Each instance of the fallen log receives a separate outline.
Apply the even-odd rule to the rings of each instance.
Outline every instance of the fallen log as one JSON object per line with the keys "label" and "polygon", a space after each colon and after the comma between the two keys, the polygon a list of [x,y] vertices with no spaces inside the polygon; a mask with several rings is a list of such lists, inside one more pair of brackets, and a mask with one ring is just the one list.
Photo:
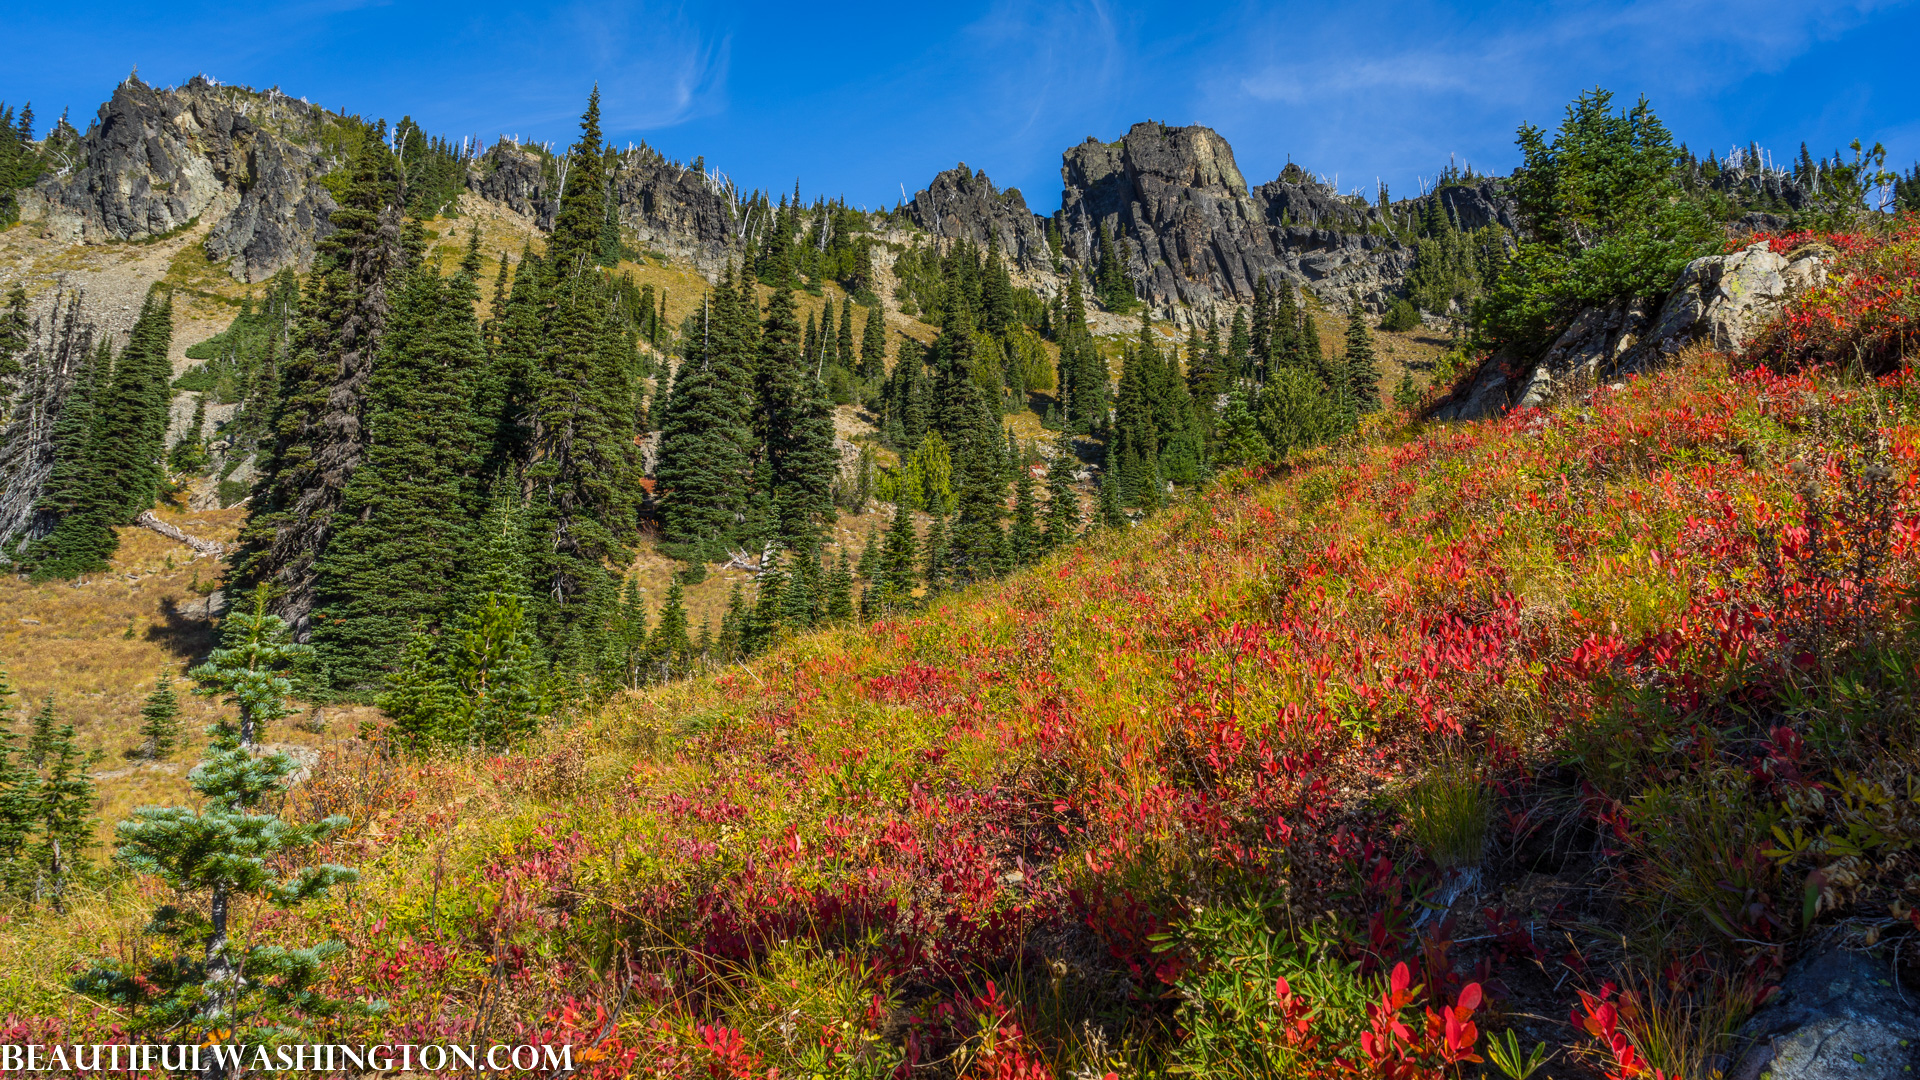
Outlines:
{"label": "fallen log", "polygon": [[181,543],[204,555],[219,555],[224,553],[227,548],[223,544],[193,536],[161,520],[149,509],[141,513],[136,519],[135,524],[145,527],[163,536]]}

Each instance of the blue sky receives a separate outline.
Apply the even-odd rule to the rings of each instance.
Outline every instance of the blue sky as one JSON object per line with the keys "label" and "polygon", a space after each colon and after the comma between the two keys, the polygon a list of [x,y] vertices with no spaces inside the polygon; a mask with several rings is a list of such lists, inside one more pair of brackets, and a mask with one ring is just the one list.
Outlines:
{"label": "blue sky", "polygon": [[746,186],[842,195],[858,205],[888,205],[960,160],[1023,192],[1036,210],[1058,206],[1060,152],[1090,135],[1113,140],[1137,120],[1206,124],[1226,135],[1250,184],[1272,179],[1290,157],[1352,189],[1383,179],[1404,196],[1454,156],[1501,173],[1514,166],[1513,131],[1523,120],[1551,127],[1578,90],[1600,84],[1628,99],[1644,92],[1671,129],[1698,152],[1756,141],[1785,158],[1804,140],[1821,156],[1856,138],[1884,142],[1902,169],[1920,156],[1920,113],[1913,90],[1920,1],[1441,3],[1248,4],[1103,2],[846,5],[741,2],[708,6],[568,0],[547,4],[382,0],[31,4],[15,1],[7,18],[17,36],[0,73],[0,98],[50,119],[67,105],[81,128],[131,68],[152,84],[176,84],[199,72],[370,116],[411,115],[431,132],[571,141],[589,86],[601,83],[609,138],[649,142],[682,161],[699,155]]}

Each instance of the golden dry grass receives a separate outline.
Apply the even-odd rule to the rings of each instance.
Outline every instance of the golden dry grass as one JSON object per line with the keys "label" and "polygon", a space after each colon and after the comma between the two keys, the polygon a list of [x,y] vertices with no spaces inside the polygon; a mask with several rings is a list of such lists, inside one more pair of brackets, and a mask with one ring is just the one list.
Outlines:
{"label": "golden dry grass", "polygon": [[[205,622],[181,617],[175,609],[218,587],[225,569],[216,557],[193,558],[192,550],[141,527],[126,527],[109,571],[70,582],[31,583],[18,576],[0,577],[0,663],[15,688],[13,727],[20,732],[51,692],[58,715],[75,726],[78,745],[93,758],[92,772],[100,788],[101,837],[136,805],[177,801],[189,795],[185,776],[205,742],[202,731],[222,706],[191,694],[181,675],[213,646],[213,629]],[[165,761],[150,762],[126,756],[139,745],[140,708],[163,670],[175,674],[184,744]],[[316,734],[292,719],[269,733],[274,743],[319,749],[355,733],[366,710],[328,708],[323,714],[327,730]],[[227,542],[234,538],[245,513],[240,509],[187,512],[162,507],[159,516],[194,536]]]}

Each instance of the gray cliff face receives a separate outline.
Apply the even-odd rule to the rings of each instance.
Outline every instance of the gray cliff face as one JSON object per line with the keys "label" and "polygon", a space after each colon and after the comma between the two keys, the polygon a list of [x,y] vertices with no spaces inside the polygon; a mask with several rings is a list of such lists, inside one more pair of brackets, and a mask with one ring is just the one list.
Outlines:
{"label": "gray cliff face", "polygon": [[[648,152],[632,151],[623,157],[613,175],[621,221],[642,246],[691,263],[704,272],[716,275],[730,256],[738,256],[740,227],[729,194],[697,169],[676,165]],[[477,158],[469,168],[468,188],[479,196],[533,220],[543,230],[551,229],[558,209],[559,193],[556,176],[542,156],[504,141]]]}
{"label": "gray cliff face", "polygon": [[550,230],[557,208],[557,195],[548,191],[549,183],[545,174],[542,155],[520,148],[504,139],[469,165],[467,187],[483,198],[536,221],[541,228]]}
{"label": "gray cliff face", "polygon": [[[43,228],[66,240],[94,243],[147,239],[189,226],[207,215],[215,215],[205,242],[206,251],[242,281],[260,282],[284,267],[309,270],[317,242],[332,231],[330,217],[337,205],[321,179],[346,163],[343,151],[328,146],[327,126],[348,121],[274,91],[261,93],[196,79],[179,88],[155,89],[132,78],[118,88],[81,141],[81,165],[69,173],[43,178],[36,189],[49,208]],[[623,221],[644,245],[714,273],[739,246],[731,198],[703,174],[636,151],[623,159],[616,175]],[[468,163],[467,187],[477,195],[551,229],[558,202],[557,175],[546,156],[504,141]]]}
{"label": "gray cliff face", "polygon": [[739,253],[744,222],[737,217],[731,193],[701,170],[675,164],[656,157],[633,153],[624,158],[615,179],[622,223],[633,230],[640,244],[677,259],[689,261],[707,275],[717,275],[727,260]]}
{"label": "gray cliff face", "polygon": [[326,234],[334,202],[317,180],[328,168],[320,143],[326,112],[273,91],[257,93],[197,78],[182,87],[160,91],[131,78],[115,91],[81,141],[81,165],[71,173],[45,176],[36,187],[49,209],[47,227],[57,235],[91,243],[152,238],[189,226],[207,212],[223,214],[210,232],[207,247],[212,258],[230,260],[235,277],[258,282],[287,264],[304,269],[310,264],[314,240]]}
{"label": "gray cliff face", "polygon": [[1046,241],[1043,219],[1031,212],[1018,188],[998,192],[984,172],[975,172],[962,163],[937,175],[927,188],[916,193],[906,210],[915,225],[944,240],[964,239],[984,247],[994,238],[1014,268],[1029,275],[1051,273],[1053,260]]}

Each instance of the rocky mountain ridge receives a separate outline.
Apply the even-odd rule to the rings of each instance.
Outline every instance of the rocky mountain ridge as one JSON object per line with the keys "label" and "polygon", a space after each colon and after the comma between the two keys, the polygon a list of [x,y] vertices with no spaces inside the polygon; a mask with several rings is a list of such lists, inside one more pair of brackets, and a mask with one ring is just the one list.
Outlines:
{"label": "rocky mountain ridge", "polygon": [[[345,163],[349,119],[273,90],[258,92],[198,77],[179,87],[158,90],[131,77],[117,88],[80,141],[79,161],[42,178],[24,201],[24,220],[53,240],[91,244],[152,240],[183,231],[210,215],[216,219],[207,233],[205,252],[243,282],[260,282],[284,267],[309,269],[316,243],[331,231],[330,216],[336,205],[324,179]],[[643,245],[714,271],[739,244],[732,197],[713,177],[642,149],[624,154],[615,174],[623,221]],[[550,228],[563,176],[549,156],[504,140],[467,161],[466,188],[480,197]]]}
{"label": "rocky mountain ridge", "polygon": [[[905,206],[907,220],[940,242],[997,240],[1018,275],[1047,294],[1063,286],[1067,268],[1083,270],[1097,260],[1097,228],[1106,225],[1143,298],[1179,322],[1191,311],[1247,302],[1259,277],[1287,278],[1343,309],[1355,293],[1368,310],[1382,311],[1400,291],[1413,254],[1389,229],[1409,212],[1407,200],[1382,209],[1343,197],[1294,166],[1274,181],[1249,188],[1225,139],[1209,128],[1144,122],[1112,144],[1091,139],[1062,153],[1062,206],[1047,216],[1033,211],[1019,190],[997,190],[985,174],[962,165],[938,175]],[[45,236],[68,242],[146,241],[182,230],[212,215],[205,251],[241,281],[260,282],[283,267],[308,268],[335,206],[325,178],[344,164],[350,119],[274,90],[258,92],[198,77],[179,87],[158,90],[132,77],[118,87],[81,140],[79,161],[42,179],[26,199],[26,219]],[[738,192],[699,162],[683,166],[642,147],[623,154],[613,172],[622,223],[639,245],[715,275],[729,258],[739,258],[749,231]],[[476,196],[550,228],[565,164],[544,151],[503,141],[466,159],[466,188]],[[1434,192],[1463,227],[1514,223],[1511,204],[1492,181]]]}
{"label": "rocky mountain ridge", "polygon": [[1292,165],[1272,182],[1249,188],[1226,139],[1205,126],[1171,127],[1148,120],[1111,144],[1092,138],[1062,153],[1062,207],[1050,216],[1034,214],[1018,190],[997,191],[985,174],[960,166],[942,173],[906,207],[913,223],[944,241],[967,239],[983,246],[992,235],[1020,269],[1044,277],[1058,274],[1048,243],[1049,226],[1060,238],[1060,264],[1084,269],[1097,263],[1099,230],[1104,224],[1142,297],[1174,322],[1184,322],[1190,312],[1247,303],[1262,276],[1310,288],[1328,305],[1345,310],[1356,293],[1366,311],[1381,312],[1399,296],[1414,253],[1393,231],[1433,200],[1463,229],[1496,224],[1511,230],[1516,226],[1514,202],[1494,179],[1450,186],[1384,207],[1359,204]]}

